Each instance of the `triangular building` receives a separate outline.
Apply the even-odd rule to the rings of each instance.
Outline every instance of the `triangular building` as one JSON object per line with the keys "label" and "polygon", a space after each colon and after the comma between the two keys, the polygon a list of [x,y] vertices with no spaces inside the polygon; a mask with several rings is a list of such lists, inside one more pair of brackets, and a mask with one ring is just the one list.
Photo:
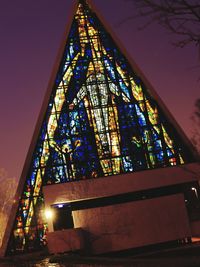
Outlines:
{"label": "triangular building", "polygon": [[[72,215],[83,206],[85,210],[94,212],[93,218],[98,207],[112,207],[119,210],[133,202],[137,205],[144,205],[149,199],[154,202],[158,198],[162,198],[159,203],[166,199],[174,197],[174,206],[176,202],[175,196],[182,194],[186,200],[187,190],[194,189],[189,194],[193,192],[198,196],[197,168],[195,164],[197,157],[190,143],[150,84],[113,35],[98,17],[93,8],[85,1],[81,0],[76,3],[74,16],[67,32],[52,76],[22,175],[18,191],[18,197],[12,211],[17,215],[10,219],[5,237],[4,250],[9,254],[38,250],[45,246],[47,230],[54,232],[45,218],[44,205],[54,208],[59,204],[61,208],[71,203]],[[62,190],[66,191],[86,186],[84,190],[90,192],[90,184],[100,185],[101,180],[107,193],[86,197],[88,202],[95,197],[96,203],[80,204],[78,209],[72,202],[84,201],[83,198],[58,202],[45,203],[43,187],[49,200],[48,189],[55,196],[59,195]],[[93,246],[93,252],[102,253],[134,247],[145,246],[150,244],[167,242],[174,238],[178,240],[191,237],[186,209],[184,200],[176,200],[182,201],[183,217],[187,220],[185,234],[167,239],[143,242],[125,247],[121,246],[104,250]],[[117,188],[116,181],[121,189],[128,182],[127,187],[120,192]],[[144,179],[149,185],[140,184]],[[113,180],[113,192],[109,191]],[[71,227],[66,228],[73,228],[76,223],[76,218]],[[155,209],[161,209],[155,202]],[[157,182],[151,182],[154,176]],[[133,209],[137,214],[137,209],[135,205]],[[168,172],[171,180],[167,180]],[[109,197],[113,199],[110,203]]]}

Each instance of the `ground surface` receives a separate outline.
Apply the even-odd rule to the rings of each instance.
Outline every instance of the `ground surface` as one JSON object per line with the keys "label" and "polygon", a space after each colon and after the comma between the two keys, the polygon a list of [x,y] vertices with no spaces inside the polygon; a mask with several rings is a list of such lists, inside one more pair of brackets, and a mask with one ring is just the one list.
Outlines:
{"label": "ground surface", "polygon": [[118,256],[102,257],[93,257],[81,256],[73,254],[69,255],[62,255],[48,256],[35,254],[28,255],[25,257],[14,257],[0,260],[0,267],[89,267],[93,266],[96,267],[113,266],[124,267],[128,266],[139,267],[194,267],[200,267],[200,243],[193,245],[189,245],[179,248],[164,250],[136,256],[129,255],[117,257]]}

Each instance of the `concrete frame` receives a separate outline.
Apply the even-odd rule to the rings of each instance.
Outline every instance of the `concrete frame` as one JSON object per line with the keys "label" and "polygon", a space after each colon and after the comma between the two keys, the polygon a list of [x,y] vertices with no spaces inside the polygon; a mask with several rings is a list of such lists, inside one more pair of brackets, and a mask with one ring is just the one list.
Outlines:
{"label": "concrete frame", "polygon": [[[54,231],[53,224],[54,217],[48,219],[49,231],[47,237],[51,242],[48,244],[48,248],[51,253],[57,253],[78,250],[90,254],[98,254],[107,253],[136,248],[156,244],[175,241],[182,241],[200,234],[199,227],[200,221],[190,222],[185,203],[184,192],[178,192],[171,195],[165,194],[161,196],[154,196],[151,198],[145,198],[118,203],[90,207],[78,210],[72,210],[72,214],[74,223],[74,228]],[[144,171],[134,173],[111,176],[107,179],[102,178],[83,180],[77,181],[73,183],[48,185],[43,187],[45,203],[45,208],[53,211],[56,205],[65,204],[71,204],[77,202],[81,202],[86,200],[92,202],[98,199],[109,197],[115,197],[121,194],[138,192],[171,186],[184,185],[188,184],[192,187],[197,184],[200,173],[200,165],[195,163],[182,166],[171,167]],[[74,246],[74,244],[80,244],[80,235],[76,236],[82,229],[81,241],[82,246]]]}

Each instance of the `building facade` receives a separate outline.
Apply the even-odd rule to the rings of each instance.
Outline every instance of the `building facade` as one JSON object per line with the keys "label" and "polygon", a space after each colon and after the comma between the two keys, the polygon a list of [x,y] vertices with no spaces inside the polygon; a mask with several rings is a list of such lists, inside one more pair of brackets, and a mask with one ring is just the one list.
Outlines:
{"label": "building facade", "polygon": [[[75,250],[86,250],[96,254],[118,251],[172,241],[189,240],[198,233],[199,191],[198,181],[200,169],[196,152],[150,84],[116,38],[110,29],[99,18],[90,1],[80,0],[75,4],[73,17],[68,27],[50,82],[24,168],[12,213],[16,214],[15,218],[10,218],[4,240],[2,253],[13,254],[42,249],[48,241],[50,251],[55,252]],[[45,218],[45,207],[57,214],[54,218]],[[52,241],[58,240],[57,251],[52,248]],[[59,237],[67,234],[63,244]],[[71,236],[71,242],[67,237]]]}

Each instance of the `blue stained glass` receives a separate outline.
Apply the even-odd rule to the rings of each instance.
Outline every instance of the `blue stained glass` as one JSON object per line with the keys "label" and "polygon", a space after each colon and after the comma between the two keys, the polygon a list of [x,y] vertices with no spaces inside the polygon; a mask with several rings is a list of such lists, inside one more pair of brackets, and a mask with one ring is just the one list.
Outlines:
{"label": "blue stained glass", "polygon": [[77,69],[74,73],[74,78],[79,80],[81,78],[81,74],[79,70]]}
{"label": "blue stained glass", "polygon": [[80,47],[78,43],[74,43],[74,47],[77,51],[80,50]]}
{"label": "blue stained glass", "polygon": [[71,27],[69,35],[69,38],[68,36],[69,40],[73,39],[76,35],[77,37],[77,24],[76,20],[74,20]]}
{"label": "blue stained glass", "polygon": [[86,46],[86,56],[87,60],[92,58],[92,52],[89,46]]}
{"label": "blue stained glass", "polygon": [[26,184],[27,187],[31,186],[31,179],[29,178],[27,178],[27,186]]}
{"label": "blue stained glass", "polygon": [[127,172],[131,172],[135,169],[133,169],[133,165],[132,161],[130,157],[123,157],[123,161],[124,171]]}
{"label": "blue stained glass", "polygon": [[45,140],[46,133],[46,129],[47,129],[46,123],[43,123],[43,126],[41,132],[41,136],[40,137],[42,141]]}
{"label": "blue stained glass", "polygon": [[156,154],[159,161],[163,161],[164,157],[164,155],[163,151],[160,151]]}
{"label": "blue stained glass", "polygon": [[88,15],[88,19],[90,23],[94,26],[95,26],[95,21],[93,17],[89,16]]}
{"label": "blue stained glass", "polygon": [[171,150],[167,149],[167,154],[169,157],[173,156],[173,152],[172,154]]}
{"label": "blue stained glass", "polygon": [[74,52],[73,42],[72,44],[71,42],[69,49],[69,55],[71,55],[67,58],[71,59],[69,58],[73,59],[74,55],[75,50]]}
{"label": "blue stained glass", "polygon": [[[96,15],[85,2],[84,7],[78,9],[72,24],[63,56],[60,64],[44,118],[29,168],[17,214],[9,246],[10,254],[26,249],[30,251],[38,248],[33,243],[43,246],[41,241],[46,229],[46,224],[39,212],[43,213],[43,204],[42,185],[69,182],[84,179],[120,174],[152,168],[158,168],[177,164],[181,164],[179,154],[185,163],[193,159],[188,150],[168,121],[158,104],[150,95],[148,90],[132,68],[114,42],[110,34],[106,31]],[[137,98],[138,91],[133,92],[134,88],[131,88],[130,81],[142,86],[143,95],[145,100]],[[156,123],[153,124],[150,115],[154,110],[158,111]],[[30,211],[30,203],[34,199],[34,209]],[[26,227],[29,213],[32,217],[28,219],[31,227]],[[147,100],[149,114],[146,112]],[[26,231],[26,238],[24,239],[24,231]],[[20,221],[23,217],[22,225]]]}
{"label": "blue stained glass", "polygon": [[38,157],[36,158],[35,159],[33,163],[33,168],[35,168],[35,169],[39,167],[39,158]]}
{"label": "blue stained glass", "polygon": [[161,140],[157,140],[156,142],[155,140],[155,148],[158,150],[162,149]]}
{"label": "blue stained glass", "polygon": [[112,81],[116,81],[115,72],[113,67],[110,61],[106,58],[104,59],[105,65],[105,66],[107,70],[108,71],[110,76],[112,80]]}
{"label": "blue stained glass", "polygon": [[[62,157],[59,152],[55,151],[54,148],[51,148],[50,151],[51,164],[54,165],[58,165],[63,164],[63,160]],[[60,147],[59,144],[58,147]]]}
{"label": "blue stained glass", "polygon": [[85,77],[88,69],[88,62],[86,63],[81,60],[83,59],[78,59],[78,61],[74,69],[74,76],[73,76],[70,84],[73,86],[73,90],[71,90],[67,92],[67,97],[70,104],[77,95],[80,89],[81,84],[82,85],[81,81],[86,78]]}
{"label": "blue stained glass", "polygon": [[135,79],[136,84],[139,85],[141,84],[141,79],[137,77]]}
{"label": "blue stained glass", "polygon": [[23,210],[23,217],[25,221],[26,219],[28,215],[28,214],[27,210]]}
{"label": "blue stained glass", "polygon": [[141,127],[142,126],[146,126],[146,122],[145,117],[141,111],[140,110],[140,109],[136,103],[135,106],[136,112],[138,116],[138,121]]}
{"label": "blue stained glass", "polygon": [[125,84],[121,81],[120,82],[119,81],[122,92],[124,92],[124,94],[130,101],[131,98],[129,90]]}
{"label": "blue stained glass", "polygon": [[[156,130],[152,127],[152,132],[151,130],[152,134],[152,139],[158,141],[156,140],[160,137],[159,136]],[[161,142],[161,141],[160,140],[160,142]]]}
{"label": "blue stained glass", "polygon": [[64,166],[59,166],[53,169],[54,173],[54,175],[58,178],[59,182],[63,182],[67,179],[64,178],[66,178],[65,174],[66,176],[65,169],[62,167]]}
{"label": "blue stained glass", "polygon": [[37,169],[33,170],[32,169],[31,178],[31,185],[33,186],[35,184],[35,180],[37,172]]}

